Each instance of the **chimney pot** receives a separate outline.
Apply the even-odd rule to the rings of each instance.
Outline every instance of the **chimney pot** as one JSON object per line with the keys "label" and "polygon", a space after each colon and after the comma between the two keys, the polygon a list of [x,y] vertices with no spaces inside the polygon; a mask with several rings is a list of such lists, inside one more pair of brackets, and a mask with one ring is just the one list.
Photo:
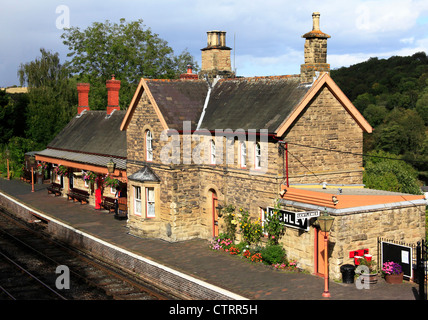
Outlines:
{"label": "chimney pot", "polygon": [[90,84],[88,83],[77,83],[78,99],[78,108],[77,112],[79,116],[84,110],[90,110],[88,100],[88,95],[90,88]]}
{"label": "chimney pot", "polygon": [[320,14],[319,12],[315,12],[312,14],[313,20],[313,30],[318,31],[320,30]]}
{"label": "chimney pot", "polygon": [[118,80],[116,80],[114,75],[112,75],[112,79],[106,81],[106,86],[108,93],[108,97],[107,114],[110,115],[113,111],[114,110],[120,110],[119,101],[119,94],[120,86],[121,82]]}

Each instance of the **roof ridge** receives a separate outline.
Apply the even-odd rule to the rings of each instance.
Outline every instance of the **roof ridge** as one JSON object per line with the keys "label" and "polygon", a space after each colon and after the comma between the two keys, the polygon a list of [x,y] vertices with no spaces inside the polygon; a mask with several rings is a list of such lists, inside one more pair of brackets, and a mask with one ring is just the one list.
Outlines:
{"label": "roof ridge", "polygon": [[200,79],[160,79],[142,78],[147,82],[193,82],[204,81],[206,80]]}
{"label": "roof ridge", "polygon": [[296,74],[298,75],[288,75],[268,76],[262,76],[244,77],[228,78],[224,78],[219,80],[220,82],[229,81],[252,81],[257,82],[255,81],[272,80],[283,80],[296,79],[300,78],[300,75]]}

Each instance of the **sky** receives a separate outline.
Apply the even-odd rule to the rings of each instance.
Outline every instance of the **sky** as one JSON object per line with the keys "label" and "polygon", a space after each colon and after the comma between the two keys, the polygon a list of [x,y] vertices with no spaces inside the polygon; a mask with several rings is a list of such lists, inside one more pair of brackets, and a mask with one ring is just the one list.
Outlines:
{"label": "sky", "polygon": [[216,30],[226,31],[226,45],[232,48],[231,55],[232,65],[238,76],[262,76],[298,74],[304,59],[303,52],[304,40],[301,35],[312,30],[312,12],[320,12],[320,29],[332,37],[328,40],[327,62],[335,69],[365,61],[371,57],[388,58],[395,55],[406,56],[422,51],[428,52],[428,0],[348,0],[344,1],[332,0],[217,0],[213,1],[191,0],[93,0],[54,1],[50,0],[16,0],[12,1],[0,0],[0,88],[19,84],[17,73],[20,64],[32,61],[40,56],[40,48],[59,53],[62,63],[67,60],[68,49],[62,42],[61,35],[66,27],[78,27],[83,30],[96,22],[117,22],[123,17],[129,22],[142,19],[145,25],[167,42],[177,55],[187,48],[201,67],[201,49],[207,45],[207,31]]}

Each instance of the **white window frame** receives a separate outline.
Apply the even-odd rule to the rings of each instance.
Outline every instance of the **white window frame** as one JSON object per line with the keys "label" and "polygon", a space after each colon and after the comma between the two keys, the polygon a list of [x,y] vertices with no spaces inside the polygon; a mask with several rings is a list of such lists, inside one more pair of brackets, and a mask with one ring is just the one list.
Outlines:
{"label": "white window frame", "polygon": [[213,139],[211,139],[210,142],[210,163],[213,165],[217,164],[216,163],[216,148],[215,143]]}
{"label": "white window frame", "polygon": [[247,166],[247,149],[245,141],[241,141],[243,142],[240,142],[240,164],[241,168],[246,168]]}
{"label": "white window frame", "polygon": [[257,142],[255,145],[254,150],[254,168],[256,169],[260,169],[261,167],[261,147],[260,143]]}
{"label": "white window frame", "polygon": [[[134,186],[134,214],[140,216],[141,216],[142,212],[142,206],[141,191],[141,187],[139,186]],[[140,210],[137,209],[139,208]]]}
{"label": "white window frame", "polygon": [[147,130],[145,135],[146,149],[146,161],[153,161],[153,136],[151,131],[149,130]]}
{"label": "white window frame", "polygon": [[[153,187],[147,187],[145,188],[146,192],[146,217],[149,218],[155,218],[156,214],[155,201],[156,197],[155,196],[155,188]],[[152,198],[149,196],[151,191],[152,191]]]}

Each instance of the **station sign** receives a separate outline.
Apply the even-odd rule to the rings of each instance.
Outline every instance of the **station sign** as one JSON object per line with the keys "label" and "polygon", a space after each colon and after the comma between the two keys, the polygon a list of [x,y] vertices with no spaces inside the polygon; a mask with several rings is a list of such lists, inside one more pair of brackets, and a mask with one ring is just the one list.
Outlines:
{"label": "station sign", "polygon": [[269,206],[267,209],[268,214],[272,214],[276,210],[278,210],[280,217],[281,222],[288,227],[290,227],[305,231],[309,231],[309,219],[313,217],[319,217],[319,211],[298,212],[294,212],[286,210],[279,209],[275,209]]}
{"label": "station sign", "polygon": [[318,210],[314,210],[316,211],[311,211],[297,212],[296,214],[296,218],[299,219],[308,219],[315,217],[319,217],[320,215],[320,211]]}

